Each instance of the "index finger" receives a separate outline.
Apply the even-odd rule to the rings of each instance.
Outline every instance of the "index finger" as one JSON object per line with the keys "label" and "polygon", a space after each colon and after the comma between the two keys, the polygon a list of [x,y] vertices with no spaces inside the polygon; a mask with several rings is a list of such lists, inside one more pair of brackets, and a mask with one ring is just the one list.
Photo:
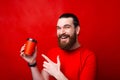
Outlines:
{"label": "index finger", "polygon": [[42,54],[42,57],[49,62],[52,62],[46,55]]}

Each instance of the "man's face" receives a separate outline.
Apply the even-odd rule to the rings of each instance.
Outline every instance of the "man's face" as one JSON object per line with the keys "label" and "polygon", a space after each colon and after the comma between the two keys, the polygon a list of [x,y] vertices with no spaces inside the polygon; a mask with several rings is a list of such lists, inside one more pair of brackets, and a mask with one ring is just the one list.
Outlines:
{"label": "man's face", "polygon": [[58,21],[57,26],[57,30],[58,42],[60,47],[65,50],[68,50],[75,44],[76,40],[76,31],[73,23],[73,19],[71,18],[60,18]]}

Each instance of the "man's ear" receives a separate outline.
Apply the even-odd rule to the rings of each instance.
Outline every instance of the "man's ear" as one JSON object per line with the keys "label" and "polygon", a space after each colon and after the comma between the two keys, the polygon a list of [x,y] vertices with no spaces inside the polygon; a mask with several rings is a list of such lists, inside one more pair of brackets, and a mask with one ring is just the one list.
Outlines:
{"label": "man's ear", "polygon": [[80,26],[77,26],[76,29],[76,34],[79,35],[80,31]]}

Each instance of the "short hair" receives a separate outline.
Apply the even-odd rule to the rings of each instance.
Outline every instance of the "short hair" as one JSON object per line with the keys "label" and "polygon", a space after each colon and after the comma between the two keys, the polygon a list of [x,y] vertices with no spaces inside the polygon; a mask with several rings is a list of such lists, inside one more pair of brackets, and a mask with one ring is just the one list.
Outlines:
{"label": "short hair", "polygon": [[80,25],[79,21],[76,15],[75,15],[71,13],[66,13],[62,14],[59,18],[73,18],[73,23],[75,27],[75,28]]}

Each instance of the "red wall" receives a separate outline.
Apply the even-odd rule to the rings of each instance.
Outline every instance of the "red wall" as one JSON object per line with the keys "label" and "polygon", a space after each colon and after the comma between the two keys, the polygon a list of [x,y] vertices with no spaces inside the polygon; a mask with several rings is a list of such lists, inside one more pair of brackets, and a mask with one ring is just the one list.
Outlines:
{"label": "red wall", "polygon": [[88,48],[92,50],[96,54],[97,58],[98,67],[97,72],[97,79],[100,80],[120,80],[120,50],[120,46],[119,48],[120,42],[120,35],[119,37],[120,31],[120,11],[119,0],[66,0],[53,0],[55,1],[49,0],[0,0],[0,80],[31,80],[31,76],[30,71],[27,65],[24,61],[19,55],[20,48],[24,43],[28,37],[32,37],[37,39],[38,41],[38,58],[37,56],[39,67],[41,64],[41,53],[45,53],[45,52],[53,47],[57,46],[56,29],[56,25],[57,19],[59,15],[65,12],[72,12],[78,16],[81,22],[81,32],[79,38],[80,41]]}

